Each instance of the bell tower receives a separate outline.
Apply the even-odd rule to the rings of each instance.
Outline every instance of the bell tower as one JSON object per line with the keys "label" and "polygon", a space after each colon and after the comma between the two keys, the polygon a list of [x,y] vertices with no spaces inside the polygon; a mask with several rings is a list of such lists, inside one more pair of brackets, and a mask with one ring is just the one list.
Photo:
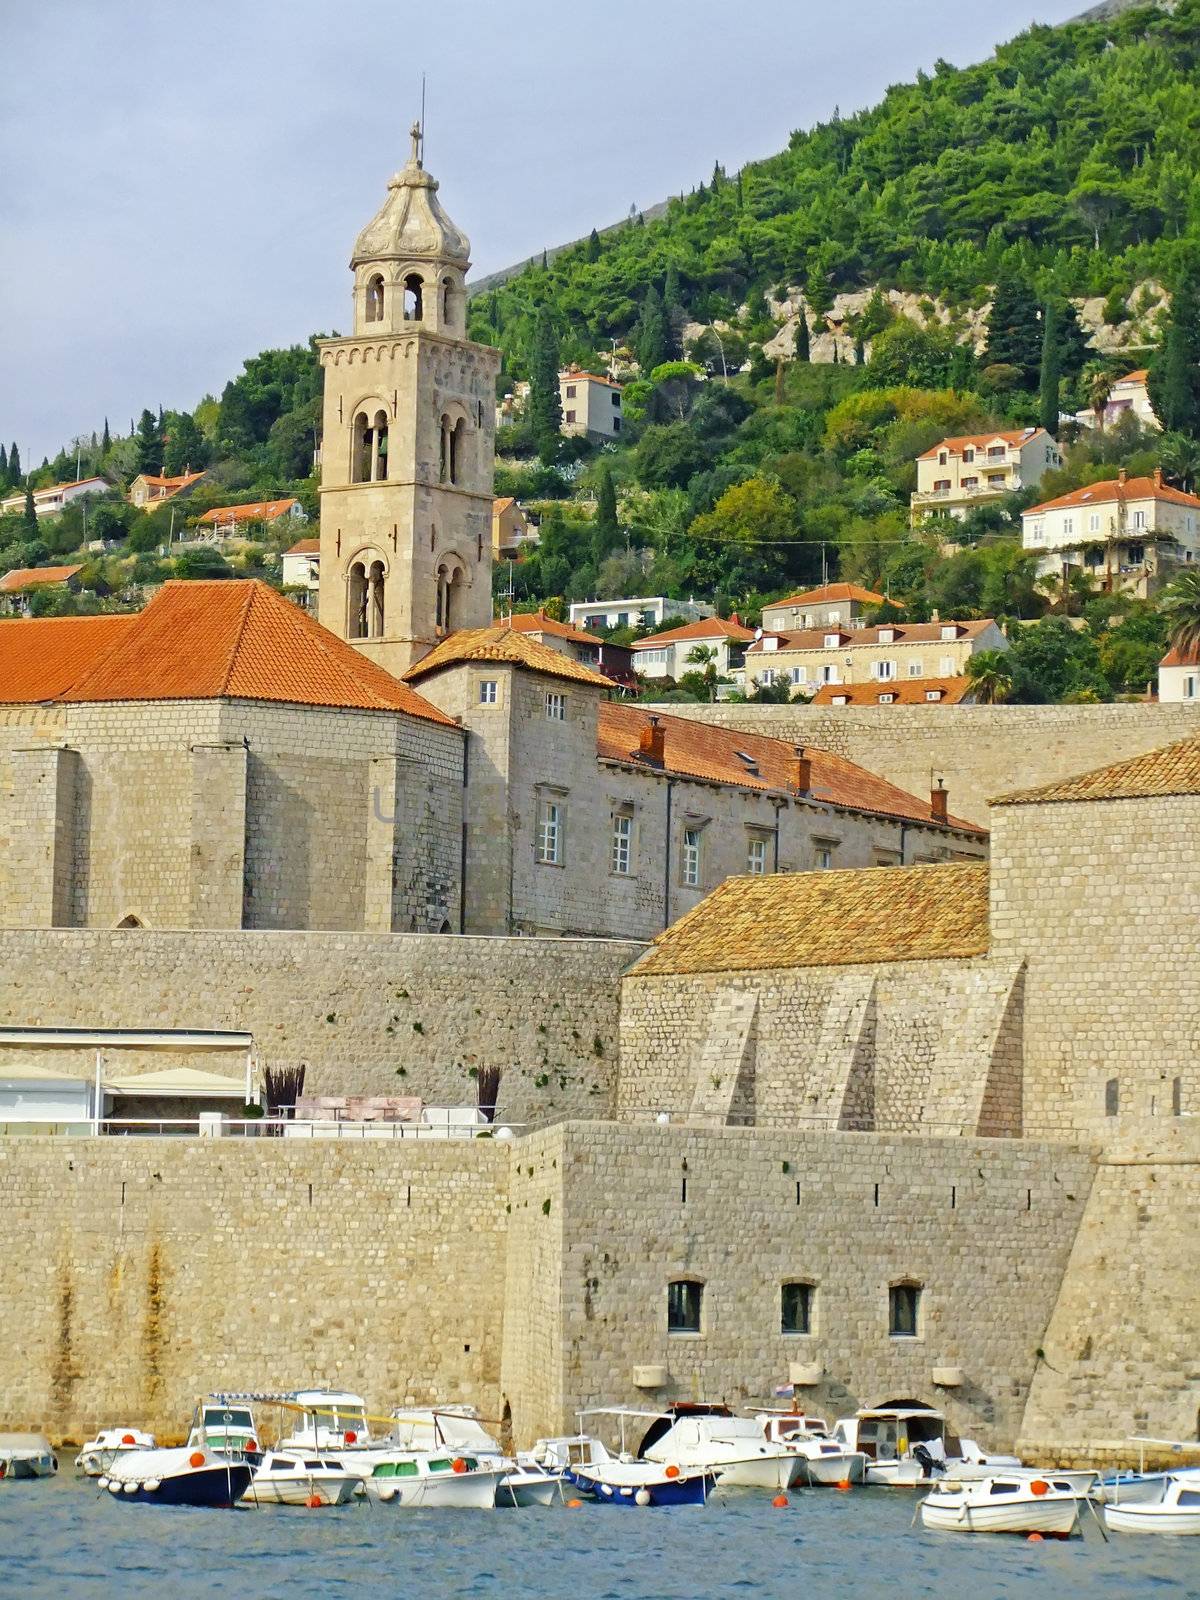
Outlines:
{"label": "bell tower", "polygon": [[423,167],[421,128],[413,124],[411,159],[390,179],[386,201],[356,241],[350,265],[354,274],[354,333],[320,343],[324,383],[320,505],[320,622],[398,676],[454,629],[491,625],[491,506],[493,491],[495,385],[500,353],[466,338],[466,281],[470,244],[437,200],[438,184]]}

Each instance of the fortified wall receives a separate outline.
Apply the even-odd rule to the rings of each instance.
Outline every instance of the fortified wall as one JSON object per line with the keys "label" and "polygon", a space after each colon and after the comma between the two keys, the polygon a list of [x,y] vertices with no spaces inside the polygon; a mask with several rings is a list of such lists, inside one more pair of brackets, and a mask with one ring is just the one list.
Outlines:
{"label": "fortified wall", "polygon": [[956,705],[853,707],[754,704],[674,705],[661,707],[672,714],[813,746],[841,755],[914,794],[926,793],[932,776],[945,779],[953,812],[984,827],[989,825],[988,800],[1011,790],[1051,782],[1066,776],[1137,755],[1200,732],[1200,705],[1117,703],[1092,705]]}

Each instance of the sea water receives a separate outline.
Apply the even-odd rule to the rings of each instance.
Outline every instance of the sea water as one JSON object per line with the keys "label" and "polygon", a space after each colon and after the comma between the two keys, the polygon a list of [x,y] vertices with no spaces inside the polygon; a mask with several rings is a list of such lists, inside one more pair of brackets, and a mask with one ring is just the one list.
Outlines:
{"label": "sea water", "polygon": [[616,1509],[594,1505],[494,1511],[408,1511],[358,1502],[342,1508],[205,1511],[117,1503],[91,1480],[52,1480],[0,1483],[0,1596],[39,1600],[209,1600],[339,1600],[366,1595],[432,1600],[747,1600],[795,1597],[805,1600],[907,1600],[918,1595],[960,1600],[1061,1600],[1200,1597],[1200,1539],[1110,1535],[1107,1545],[1087,1511],[1085,1538],[1032,1544],[1019,1537],[931,1533],[910,1526],[917,1499],[908,1492],[878,1489],[792,1491],[787,1508],[775,1508],[766,1492],[743,1490],[717,1494],[706,1508]]}

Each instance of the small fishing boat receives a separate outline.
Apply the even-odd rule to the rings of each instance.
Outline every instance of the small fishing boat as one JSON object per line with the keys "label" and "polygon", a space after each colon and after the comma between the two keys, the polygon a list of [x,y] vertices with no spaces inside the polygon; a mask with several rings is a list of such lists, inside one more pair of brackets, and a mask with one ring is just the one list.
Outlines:
{"label": "small fishing boat", "polygon": [[193,1445],[183,1447],[129,1452],[116,1458],[109,1470],[95,1481],[119,1502],[229,1509],[235,1507],[249,1486],[255,1469],[249,1461]]}
{"label": "small fishing boat", "polygon": [[348,1471],[339,1459],[330,1456],[274,1450],[264,1454],[242,1499],[257,1506],[270,1504],[311,1507],[341,1505],[350,1501],[357,1491],[361,1480],[360,1474]]}
{"label": "small fishing boat", "polygon": [[801,1469],[797,1454],[782,1444],[769,1440],[760,1426],[751,1418],[735,1417],[725,1406],[697,1407],[680,1405],[655,1416],[637,1452],[647,1462],[712,1472],[723,1487],[751,1487],[780,1491],[789,1487]]}
{"label": "small fishing boat", "polygon": [[1026,1479],[1006,1474],[970,1481],[953,1480],[935,1483],[919,1508],[924,1527],[944,1531],[1030,1534],[1069,1536],[1076,1528],[1087,1496],[1059,1475]]}
{"label": "small fishing boat", "polygon": [[794,1453],[800,1460],[793,1484],[837,1486],[864,1482],[867,1457],[860,1451],[848,1449],[844,1444],[830,1437],[826,1423],[821,1419],[798,1412],[755,1407],[753,1414],[766,1437]]}
{"label": "small fishing boat", "polygon": [[1016,1456],[984,1453],[972,1439],[960,1440],[948,1429],[942,1413],[922,1405],[902,1405],[860,1410],[854,1417],[838,1418],[831,1437],[849,1450],[865,1454],[865,1483],[910,1488],[943,1476],[959,1482],[989,1478],[998,1471],[1019,1472],[1023,1465]]}
{"label": "small fishing boat", "polygon": [[[684,1466],[674,1461],[665,1463],[635,1458],[626,1450],[626,1428],[631,1419],[662,1419],[663,1413],[648,1413],[627,1408],[599,1407],[579,1412],[580,1433],[573,1440],[539,1441],[534,1450],[536,1456],[544,1445],[566,1446],[569,1460],[563,1469],[565,1479],[598,1503],[638,1507],[705,1504],[717,1483],[717,1472],[709,1467]],[[600,1441],[583,1433],[583,1418],[591,1416],[610,1416],[619,1419],[620,1454],[614,1457]],[[571,1450],[573,1444],[581,1444],[583,1449]]]}
{"label": "small fishing boat", "polygon": [[1105,1524],[1111,1530],[1126,1533],[1142,1533],[1172,1535],[1200,1535],[1200,1468],[1145,1476],[1138,1483],[1119,1488],[1101,1509]]}
{"label": "small fishing boat", "polygon": [[0,1479],[8,1480],[41,1478],[55,1475],[58,1470],[58,1460],[47,1438],[40,1433],[0,1433]]}
{"label": "small fishing boat", "polygon": [[372,1502],[404,1509],[423,1508],[490,1509],[496,1505],[498,1487],[506,1473],[506,1467],[493,1459],[464,1456],[438,1456],[416,1451],[390,1451],[377,1456],[369,1476],[361,1480],[367,1496]]}
{"label": "small fishing boat", "polygon": [[253,1412],[245,1401],[227,1394],[217,1394],[202,1398],[194,1411],[188,1437],[188,1447],[216,1453],[234,1460],[249,1460],[255,1464],[260,1453],[260,1435]]}
{"label": "small fishing boat", "polygon": [[156,1443],[154,1435],[132,1428],[116,1427],[98,1430],[94,1439],[84,1444],[74,1462],[76,1471],[88,1477],[97,1477],[104,1473],[118,1457],[133,1451],[155,1449]]}
{"label": "small fishing boat", "polygon": [[497,1464],[505,1471],[497,1489],[496,1506],[506,1507],[541,1505],[547,1506],[562,1498],[562,1473],[551,1469],[529,1452],[518,1452],[515,1457],[506,1455],[499,1441],[489,1431],[473,1406],[453,1405],[437,1408],[398,1408],[392,1412],[393,1425],[386,1442],[399,1448],[439,1455],[451,1454],[478,1458],[482,1464]]}
{"label": "small fishing boat", "polygon": [[515,1465],[503,1475],[497,1490],[496,1506],[528,1507],[533,1506],[547,1507],[564,1499],[564,1477],[561,1472],[552,1470],[533,1459],[526,1453],[519,1453]]}

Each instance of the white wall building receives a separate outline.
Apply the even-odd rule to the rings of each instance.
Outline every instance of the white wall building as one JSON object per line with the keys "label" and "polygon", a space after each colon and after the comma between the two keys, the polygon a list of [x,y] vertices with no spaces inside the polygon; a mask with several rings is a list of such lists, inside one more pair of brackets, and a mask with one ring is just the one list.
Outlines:
{"label": "white wall building", "polygon": [[946,438],[917,458],[918,487],[911,497],[911,520],[914,525],[932,515],[947,515],[961,521],[972,507],[1039,483],[1046,472],[1063,464],[1056,441],[1040,427],[1015,431]]}
{"label": "white wall building", "polygon": [[[101,477],[95,476],[80,480],[52,485],[32,491],[36,517],[48,517],[60,514],[66,505],[89,496],[108,492],[111,486]],[[22,511],[25,504],[25,491],[22,490],[0,501],[0,514],[9,514]]]}
{"label": "white wall building", "polygon": [[[1153,410],[1148,391],[1148,369],[1139,369],[1126,374],[1115,381],[1104,409],[1103,426],[1107,428],[1118,422],[1125,414],[1132,414],[1143,426],[1160,431],[1161,425]],[[1097,426],[1095,408],[1089,407],[1075,414],[1075,420],[1089,429]]]}
{"label": "white wall building", "polygon": [[569,610],[569,620],[575,627],[597,629],[623,627],[643,628],[657,626],[669,616],[679,616],[688,621],[697,621],[713,616],[714,608],[710,605],[690,599],[686,601],[657,596],[571,603]]}
{"label": "white wall building", "polygon": [[1163,483],[1160,470],[1151,477],[1128,478],[1123,469],[1117,478],[1094,483],[1028,509],[1022,516],[1024,548],[1038,555],[1038,575],[1057,574],[1074,565],[1119,588],[1144,596],[1170,577],[1176,566],[1200,559],[1200,498]]}
{"label": "white wall building", "polygon": [[729,619],[710,617],[635,642],[632,647],[634,670],[646,677],[679,679],[685,672],[704,671],[707,664],[687,659],[695,649],[715,650],[714,662],[718,676],[728,677],[741,668],[741,655],[754,638],[754,632],[740,623],[735,615]]}
{"label": "white wall building", "polygon": [[1200,646],[1184,651],[1173,646],[1160,662],[1158,670],[1158,698],[1161,703],[1200,702]]}
{"label": "white wall building", "polygon": [[570,436],[588,436],[606,439],[615,438],[622,430],[621,385],[611,379],[570,367],[559,374],[562,415],[561,433]]}
{"label": "white wall building", "polygon": [[320,557],[320,540],[316,537],[299,540],[283,553],[281,560],[281,575],[284,588],[301,588],[311,592],[319,591]]}

